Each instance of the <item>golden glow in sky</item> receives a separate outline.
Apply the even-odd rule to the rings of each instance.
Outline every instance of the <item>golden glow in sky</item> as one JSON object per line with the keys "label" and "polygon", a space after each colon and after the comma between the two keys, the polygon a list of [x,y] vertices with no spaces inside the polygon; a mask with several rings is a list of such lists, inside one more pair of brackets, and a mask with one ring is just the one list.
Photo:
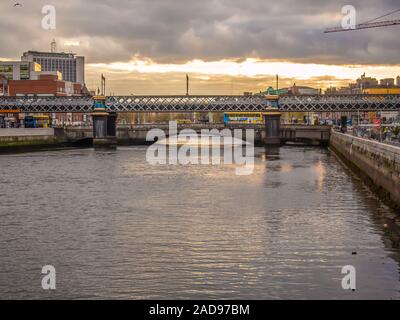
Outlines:
{"label": "golden glow in sky", "polygon": [[[133,74],[147,82],[152,78],[161,80],[164,86],[169,81],[173,89],[173,82],[179,81],[179,74],[190,74],[193,80],[204,83],[213,79],[215,85],[217,77],[222,82],[236,81],[239,77],[241,83],[249,83],[240,88],[235,88],[236,93],[248,90],[256,92],[276,83],[270,81],[277,73],[282,80],[282,86],[289,86],[295,82],[313,86],[324,89],[330,86],[346,86],[348,82],[353,81],[365,73],[369,76],[380,78],[394,78],[400,74],[400,65],[393,66],[381,65],[337,65],[298,63],[283,61],[265,60],[250,58],[241,61],[235,60],[204,61],[198,59],[179,64],[163,64],[155,62],[151,59],[135,56],[130,62],[120,62],[92,64],[88,64],[88,73],[97,73],[101,72],[109,75],[110,79],[124,78],[128,80]],[[269,81],[258,81],[257,86],[252,89],[250,85],[256,79],[262,79],[263,77]],[[221,86],[222,94],[230,87]]]}
{"label": "golden glow in sky", "polygon": [[89,68],[111,72],[124,73],[138,72],[141,73],[190,73],[208,75],[215,75],[238,76],[252,77],[278,74],[283,77],[305,80],[310,78],[330,76],[339,79],[355,79],[365,72],[369,75],[375,75],[379,77],[394,77],[400,74],[400,66],[380,66],[346,65],[340,66],[334,65],[312,64],[305,64],[277,61],[266,61],[250,58],[240,62],[227,60],[213,61],[208,62],[200,60],[189,61],[183,64],[158,64],[149,59],[143,59],[135,58],[128,62],[116,62],[108,64],[90,64]]}

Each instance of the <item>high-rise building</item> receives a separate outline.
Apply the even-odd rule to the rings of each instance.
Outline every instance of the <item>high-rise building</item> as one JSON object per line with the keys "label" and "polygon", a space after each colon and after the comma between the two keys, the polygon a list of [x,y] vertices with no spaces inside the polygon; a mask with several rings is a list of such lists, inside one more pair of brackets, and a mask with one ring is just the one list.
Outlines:
{"label": "high-rise building", "polygon": [[76,81],[74,82],[84,85],[85,83],[85,57],[81,56],[76,56],[75,61],[76,59]]}
{"label": "high-rise building", "polygon": [[24,61],[35,62],[40,64],[43,71],[57,71],[62,73],[63,79],[65,81],[77,83],[84,85],[85,81],[85,58],[82,56],[77,56],[72,53],[41,52],[35,51],[29,51],[24,53],[20,60]]}

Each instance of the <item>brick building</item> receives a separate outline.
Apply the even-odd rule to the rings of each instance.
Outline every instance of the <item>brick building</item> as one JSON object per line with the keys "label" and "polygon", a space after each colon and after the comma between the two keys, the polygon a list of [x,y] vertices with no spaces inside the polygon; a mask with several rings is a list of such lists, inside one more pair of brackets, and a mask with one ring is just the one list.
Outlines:
{"label": "brick building", "polygon": [[84,87],[79,83],[74,83],[68,82],[61,80],[55,75],[40,75],[38,80],[12,80],[8,81],[8,90],[10,96],[79,96],[84,95]]}
{"label": "brick building", "polygon": [[[8,81],[8,90],[9,96],[25,96],[52,97],[75,96],[82,96],[89,95],[89,93],[85,86],[79,83],[74,83],[61,80],[57,75],[47,74],[40,74],[37,80],[12,80]],[[48,114],[52,119],[53,125],[56,126],[76,124],[83,124],[83,122],[87,122],[88,116],[81,113],[54,113],[52,114]],[[20,115],[20,119],[24,117],[24,115]]]}

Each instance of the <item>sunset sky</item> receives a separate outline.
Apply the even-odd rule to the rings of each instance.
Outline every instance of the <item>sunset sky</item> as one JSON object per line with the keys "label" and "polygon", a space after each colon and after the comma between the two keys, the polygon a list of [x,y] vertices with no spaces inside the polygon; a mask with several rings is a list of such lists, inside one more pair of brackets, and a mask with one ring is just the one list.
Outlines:
{"label": "sunset sky", "polygon": [[[86,56],[87,66],[86,70],[87,84],[90,89],[96,89],[99,85],[101,72],[105,74],[108,81],[107,94],[185,94],[185,73],[191,76],[191,94],[240,94],[245,91],[257,92],[275,85],[275,74],[280,74],[280,87],[290,86],[294,83],[322,88],[344,85],[365,73],[378,78],[395,77],[400,74],[400,54],[399,27],[391,27],[333,34],[323,34],[325,27],[340,26],[342,5],[351,4],[357,8],[357,22],[363,22],[400,8],[399,0],[353,0],[349,1],[293,0],[268,1],[262,0],[73,0],[20,1],[23,7],[13,7],[15,1],[1,0],[0,5],[0,60],[17,60],[25,50],[49,51],[52,38],[57,41],[59,51],[72,52]],[[45,30],[41,29],[42,7],[48,4],[54,5],[57,11],[57,30]],[[387,18],[400,18],[400,13]]]}

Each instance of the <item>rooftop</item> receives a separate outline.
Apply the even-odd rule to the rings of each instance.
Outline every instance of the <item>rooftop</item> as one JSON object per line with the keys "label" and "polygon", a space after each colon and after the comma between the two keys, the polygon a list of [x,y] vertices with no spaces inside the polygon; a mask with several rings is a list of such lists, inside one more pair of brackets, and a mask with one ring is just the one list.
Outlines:
{"label": "rooftop", "polygon": [[28,51],[23,53],[23,56],[31,55],[42,56],[51,56],[55,57],[72,58],[76,56],[76,54],[74,53],[69,53],[61,52],[57,53],[53,52],[48,52],[32,51]]}

